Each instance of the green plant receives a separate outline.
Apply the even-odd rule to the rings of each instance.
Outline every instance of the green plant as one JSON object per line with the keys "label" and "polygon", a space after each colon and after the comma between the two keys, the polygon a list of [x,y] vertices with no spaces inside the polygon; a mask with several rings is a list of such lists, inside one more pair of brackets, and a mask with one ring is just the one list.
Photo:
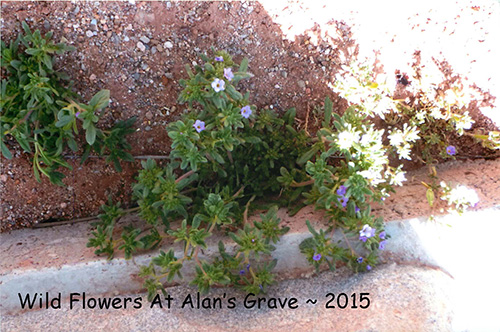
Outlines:
{"label": "green plant", "polygon": [[[218,284],[234,284],[248,291],[260,292],[273,282],[271,271],[277,263],[269,258],[273,246],[288,229],[279,225],[280,220],[276,215],[278,206],[287,206],[297,199],[304,188],[292,188],[284,190],[277,179],[282,168],[291,168],[298,157],[307,150],[308,138],[306,134],[294,128],[295,109],[291,109],[281,118],[272,110],[258,110],[249,104],[249,92],[244,95],[236,89],[236,83],[251,76],[247,72],[247,59],[242,60],[238,70],[233,73],[236,64],[226,52],[216,52],[214,57],[201,56],[205,62],[204,66],[186,67],[189,78],[180,82],[183,89],[179,97],[179,103],[186,103],[190,111],[179,120],[168,125],[167,130],[172,141],[171,160],[167,166],[161,167],[153,160],[144,161],[134,186],[134,196],[139,206],[139,214],[147,223],[146,227],[132,230],[115,241],[112,229],[115,225],[108,217],[99,223],[88,245],[97,248],[96,254],[106,253],[110,259],[116,249],[127,249],[129,253],[155,246],[167,239],[182,243],[184,250],[180,256],[172,250],[163,251],[141,270],[141,276],[146,278],[145,285],[151,296],[163,288],[163,283],[181,275],[185,262],[194,261],[196,265],[193,283],[203,292],[207,292],[210,286]],[[226,232],[235,244],[230,253],[223,242],[219,243],[219,257],[211,261],[199,258],[200,250],[206,247],[217,229]],[[248,216],[254,209],[267,209],[268,213],[261,215],[261,221],[250,221]]]}
{"label": "green plant", "polygon": [[54,68],[54,55],[74,50],[73,46],[68,46],[63,43],[54,44],[51,31],[43,37],[38,29],[32,33],[27,24],[23,22],[24,35],[20,34],[8,47],[2,40],[1,47],[1,69],[7,73],[7,78],[2,80],[0,92],[1,147],[2,155],[9,159],[13,157],[8,145],[12,137],[25,152],[33,155],[33,168],[36,179],[41,182],[40,173],[48,177],[52,183],[62,185],[63,174],[57,171],[60,166],[71,168],[62,155],[67,146],[73,151],[78,151],[77,137],[80,121],[84,130],[87,145],[82,163],[93,148],[99,155],[109,151],[108,161],[113,161],[116,167],[120,170],[119,159],[129,161],[134,158],[125,150],[131,149],[124,137],[133,131],[132,126],[135,119],[120,122],[110,130],[101,130],[95,126],[103,113],[103,109],[109,105],[109,90],[100,91],[86,104],[77,102],[79,96],[71,90],[71,83],[65,83],[69,79],[68,75]]}

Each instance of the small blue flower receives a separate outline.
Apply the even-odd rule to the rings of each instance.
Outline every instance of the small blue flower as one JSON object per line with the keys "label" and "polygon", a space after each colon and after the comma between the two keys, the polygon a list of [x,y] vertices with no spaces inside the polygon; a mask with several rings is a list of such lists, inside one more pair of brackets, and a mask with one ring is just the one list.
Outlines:
{"label": "small blue flower", "polygon": [[250,264],[247,264],[246,269],[248,273],[250,266]]}
{"label": "small blue flower", "polygon": [[78,118],[81,113],[79,110],[75,115],[76,118]]}
{"label": "small blue flower", "polygon": [[227,80],[231,81],[234,77],[234,74],[232,73],[232,69],[230,68],[224,68],[224,76]]}
{"label": "small blue flower", "polygon": [[252,111],[249,105],[242,107],[241,110],[241,114],[243,117],[248,119],[252,113]]}
{"label": "small blue flower", "polygon": [[200,120],[196,120],[196,121],[193,125],[193,126],[198,133],[199,133],[204,130],[205,130],[205,122]]}
{"label": "small blue flower", "polygon": [[370,227],[368,224],[365,224],[362,229],[359,233],[360,233],[360,237],[364,237],[362,236],[369,238],[374,236],[375,234],[375,228]]}
{"label": "small blue flower", "polygon": [[346,194],[347,188],[343,185],[342,185],[338,188],[340,189],[337,189],[336,193],[340,196],[344,196]]}
{"label": "small blue flower", "polygon": [[255,243],[255,239],[251,239],[251,242],[254,243]]}
{"label": "small blue flower", "polygon": [[379,243],[379,248],[380,250],[384,250],[387,242],[388,241],[384,240]]}
{"label": "small blue flower", "polygon": [[456,148],[453,146],[451,145],[447,147],[446,150],[447,154],[451,156],[455,155],[456,153]]}
{"label": "small blue flower", "polygon": [[349,200],[350,199],[344,196],[343,196],[339,198],[338,197],[338,201],[341,203],[342,207],[344,207],[345,208]]}
{"label": "small blue flower", "polygon": [[357,262],[360,263],[364,262],[363,261],[363,257],[359,257],[358,259],[357,257]]}
{"label": "small blue flower", "polygon": [[373,270],[371,269],[373,268],[369,265],[366,266],[367,271]]}
{"label": "small blue flower", "polygon": [[379,238],[381,239],[385,239],[386,237],[386,233],[387,232],[383,231],[379,234]]}
{"label": "small blue flower", "polygon": [[355,209],[355,213],[356,213],[360,212],[360,208],[356,206]]}
{"label": "small blue flower", "polygon": [[365,243],[366,242],[368,238],[365,236],[360,236],[359,239],[360,240]]}
{"label": "small blue flower", "polygon": [[321,258],[322,256],[319,252],[317,255],[316,253],[313,257],[314,262],[315,261],[319,261]]}
{"label": "small blue flower", "polygon": [[262,291],[263,290],[263,286],[260,284],[259,283],[259,287]]}
{"label": "small blue flower", "polygon": [[245,270],[240,270],[239,274],[242,275],[246,274],[245,273]]}
{"label": "small blue flower", "polygon": [[215,61],[222,62],[224,61],[223,57],[221,56],[216,56],[215,59]]}

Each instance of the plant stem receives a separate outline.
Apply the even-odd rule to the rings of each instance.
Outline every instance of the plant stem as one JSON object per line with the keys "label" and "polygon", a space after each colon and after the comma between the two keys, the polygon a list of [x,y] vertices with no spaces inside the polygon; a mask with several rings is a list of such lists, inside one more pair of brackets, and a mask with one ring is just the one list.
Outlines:
{"label": "plant stem", "polygon": [[243,216],[243,223],[246,224],[248,220],[247,221],[248,217],[248,211],[250,203],[256,198],[256,195],[253,195],[247,203],[246,206]]}
{"label": "plant stem", "polygon": [[341,230],[343,236],[349,248],[350,248],[351,252],[352,255],[355,256],[355,252],[351,246],[350,243],[345,235],[345,234],[343,230]]}
{"label": "plant stem", "polygon": [[189,171],[178,178],[175,182],[175,183],[179,183],[182,180],[192,175],[193,173],[194,175],[194,171],[192,170]]}
{"label": "plant stem", "polygon": [[302,187],[314,184],[315,180],[314,179],[310,179],[310,180],[298,183],[295,182],[290,185],[292,187]]}

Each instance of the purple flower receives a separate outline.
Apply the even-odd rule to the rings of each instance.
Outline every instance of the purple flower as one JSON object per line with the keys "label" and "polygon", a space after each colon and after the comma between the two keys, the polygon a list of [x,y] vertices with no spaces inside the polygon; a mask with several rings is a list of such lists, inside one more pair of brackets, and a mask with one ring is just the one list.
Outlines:
{"label": "purple flower", "polygon": [[216,56],[215,59],[215,61],[222,62],[224,61],[223,57],[221,56]]}
{"label": "purple flower", "polygon": [[250,264],[247,264],[246,268],[247,272],[248,270],[249,272]]}
{"label": "purple flower", "polygon": [[386,242],[388,241],[384,240],[379,243],[379,248],[380,250],[384,250],[386,245]]}
{"label": "purple flower", "polygon": [[230,68],[224,68],[224,76],[227,80],[231,81],[234,77],[234,74],[232,73],[232,69]]}
{"label": "purple flower", "polygon": [[383,231],[379,234],[379,238],[381,239],[385,239],[386,237],[386,233],[387,232]]}
{"label": "purple flower", "polygon": [[321,259],[322,255],[318,253],[319,254],[315,254],[313,257],[314,262],[315,261],[319,261]]}
{"label": "purple flower", "polygon": [[215,92],[219,92],[225,90],[225,82],[223,80],[216,78],[215,78],[211,85]]}
{"label": "purple flower", "polygon": [[239,274],[242,275],[246,274],[245,273],[245,270],[240,270]]}
{"label": "purple flower", "polygon": [[373,270],[371,269],[373,268],[369,265],[366,266],[367,271]]}
{"label": "purple flower", "polygon": [[344,196],[343,196],[339,198],[338,199],[338,200],[344,208],[346,207],[347,203],[349,200],[350,199]]}
{"label": "purple flower", "polygon": [[76,118],[78,118],[81,113],[79,110],[75,115]]}
{"label": "purple flower", "polygon": [[363,257],[359,257],[358,259],[357,257],[357,262],[360,263],[364,262],[363,261]]}
{"label": "purple flower", "polygon": [[375,234],[376,229],[371,227],[367,224],[365,224],[360,232],[360,237],[362,237],[364,236],[368,238],[373,237]]}
{"label": "purple flower", "polygon": [[252,113],[252,111],[249,105],[242,107],[241,110],[241,114],[243,117],[248,119]]}
{"label": "purple flower", "polygon": [[255,243],[255,239],[251,239],[251,242],[254,243]]}
{"label": "purple flower", "polygon": [[356,206],[355,209],[355,213],[356,213],[360,212],[360,208]]}
{"label": "purple flower", "polygon": [[259,283],[259,287],[262,291],[263,290],[263,286],[260,284]]}
{"label": "purple flower", "polygon": [[204,130],[205,130],[205,122],[200,120],[196,120],[196,121],[193,125],[193,126],[198,133],[199,133]]}
{"label": "purple flower", "polygon": [[342,185],[338,188],[340,189],[337,189],[336,193],[340,196],[344,196],[346,193],[347,188],[343,185]]}
{"label": "purple flower", "polygon": [[359,239],[360,240],[365,243],[367,241],[367,237],[365,236],[360,236]]}
{"label": "purple flower", "polygon": [[456,148],[453,146],[451,145],[447,147],[446,150],[447,154],[451,156],[455,155],[456,153]]}

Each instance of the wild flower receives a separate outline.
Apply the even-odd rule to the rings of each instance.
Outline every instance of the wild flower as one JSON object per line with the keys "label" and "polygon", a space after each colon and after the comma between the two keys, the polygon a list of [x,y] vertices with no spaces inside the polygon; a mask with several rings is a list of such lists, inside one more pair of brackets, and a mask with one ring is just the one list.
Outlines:
{"label": "wild flower", "polygon": [[215,92],[219,92],[225,90],[225,82],[223,80],[216,78],[215,78],[211,85]]}
{"label": "wild flower", "polygon": [[371,271],[372,269],[373,268],[369,265],[366,266],[367,271]]}
{"label": "wild flower", "polygon": [[379,243],[379,248],[380,250],[384,250],[387,242],[388,241],[384,240]]}
{"label": "wild flower", "polygon": [[243,117],[248,119],[252,113],[252,111],[249,105],[242,107],[241,110],[241,114]]}
{"label": "wild flower", "polygon": [[216,56],[215,59],[215,61],[222,62],[224,61],[223,57],[221,56]]}
{"label": "wild flower", "polygon": [[319,261],[321,259],[322,255],[319,253],[318,253],[314,255],[313,258],[314,261]]}
{"label": "wild flower", "polygon": [[347,188],[343,185],[341,185],[337,190],[336,192],[338,194],[336,195],[343,196],[346,194]]}
{"label": "wild flower", "polygon": [[350,125],[348,125],[348,129],[339,133],[337,143],[340,149],[347,150],[349,150],[353,145],[355,143],[359,142],[360,137],[360,133],[356,131],[354,131],[350,129]]}
{"label": "wild flower", "polygon": [[205,130],[205,122],[200,120],[196,120],[196,121],[193,125],[193,126],[198,133],[199,133],[204,130]]}
{"label": "wild flower", "polygon": [[339,196],[338,200],[341,204],[344,209],[346,207],[349,200],[349,198],[344,196],[340,197]]}
{"label": "wild flower", "polygon": [[451,156],[455,155],[456,153],[456,148],[453,146],[451,145],[446,148],[446,153]]}
{"label": "wild flower", "polygon": [[379,237],[381,239],[385,239],[386,237],[386,233],[387,232],[384,231],[380,232]]}
{"label": "wild flower", "polygon": [[363,257],[358,257],[357,260],[358,263],[362,263],[363,261]]}
{"label": "wild flower", "polygon": [[224,77],[229,81],[230,81],[234,78],[234,74],[232,73],[232,69],[230,68],[224,68]]}
{"label": "wild flower", "polygon": [[368,225],[369,224],[365,224],[362,229],[359,233],[360,233],[360,237],[364,237],[369,238],[374,236],[376,230]]}

